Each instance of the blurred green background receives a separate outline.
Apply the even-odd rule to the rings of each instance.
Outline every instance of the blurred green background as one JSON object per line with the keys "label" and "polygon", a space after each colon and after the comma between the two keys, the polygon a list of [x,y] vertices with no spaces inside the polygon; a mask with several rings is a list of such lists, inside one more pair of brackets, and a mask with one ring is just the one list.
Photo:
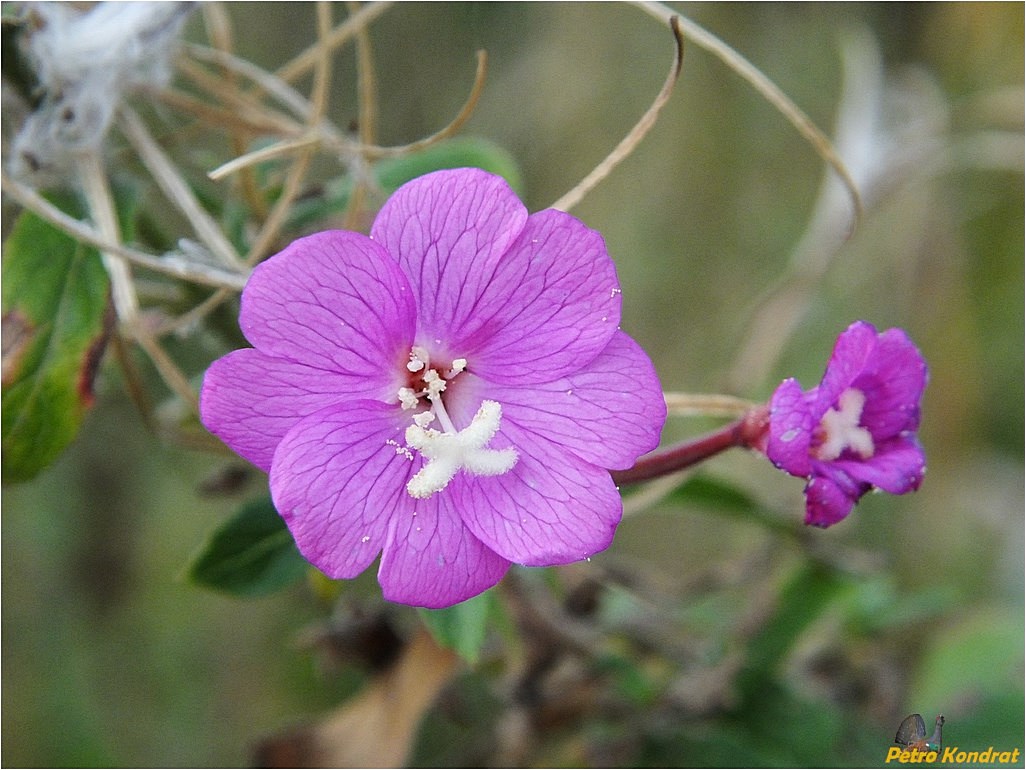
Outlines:
{"label": "blurred green background", "polygon": [[[920,432],[930,463],[923,489],[907,497],[868,496],[846,522],[809,535],[824,552],[868,554],[870,567],[835,608],[808,625],[787,658],[783,675],[795,689],[843,714],[848,703],[861,734],[833,765],[879,765],[905,713],[946,714],[945,742],[971,749],[1024,747],[1023,304],[1023,5],[1015,3],[753,4],[677,5],[760,67],[838,143],[865,191],[867,211],[852,239],[843,242],[847,211],[814,152],[776,111],[712,55],[689,43],[677,91],[643,145],[572,212],[603,235],[621,273],[625,329],[651,353],[667,391],[725,392],[759,401],[786,375],[816,384],[837,334],[856,318],[907,329],[932,369]],[[257,740],[333,707],[360,679],[321,672],[296,635],[325,611],[303,586],[263,600],[239,601],[199,589],[181,579],[186,562],[239,501],[200,496],[196,488],[223,460],[166,445],[148,433],[109,366],[99,382],[100,397],[79,438],[57,463],[31,483],[3,488],[2,542],[3,764],[10,766],[217,766],[250,764]],[[627,132],[657,93],[672,59],[671,33],[637,7],[608,3],[402,3],[371,25],[379,87],[381,144],[410,142],[443,126],[459,110],[473,79],[475,49],[489,52],[487,89],[464,133],[485,137],[508,149],[521,165],[528,208],[545,208],[583,177]],[[665,504],[627,518],[603,563],[635,559],[680,581],[771,553],[778,566],[799,559],[758,525],[694,507]],[[229,3],[238,53],[272,70],[311,43],[315,29],[312,5],[284,3]],[[763,458],[739,453],[712,460],[705,471],[799,520],[804,512],[800,481],[776,472]],[[653,764],[788,764],[771,753],[717,754],[694,733],[686,752],[636,754],[631,761]],[[333,84],[331,115],[343,127],[356,118],[353,57],[342,54]],[[682,606],[700,635],[735,620],[729,602],[712,602],[697,589]],[[766,734],[783,743],[816,725],[769,713]],[[711,423],[677,418],[664,431],[664,443],[706,429]],[[538,764],[573,764],[577,754],[541,754]],[[838,692],[838,665],[852,675],[851,692]],[[825,687],[809,672],[833,659]],[[450,761],[427,748],[415,760],[429,764]],[[194,17],[186,34],[202,40],[201,19]]]}

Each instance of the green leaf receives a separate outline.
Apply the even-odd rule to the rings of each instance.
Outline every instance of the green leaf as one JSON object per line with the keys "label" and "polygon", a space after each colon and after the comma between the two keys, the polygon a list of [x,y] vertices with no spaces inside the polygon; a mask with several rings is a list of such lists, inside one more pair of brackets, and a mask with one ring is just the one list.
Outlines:
{"label": "green leaf", "polygon": [[848,581],[832,567],[816,562],[808,562],[799,568],[781,591],[773,614],[763,628],[753,635],[748,645],[745,670],[740,676],[740,688],[745,698],[753,696],[774,679],[777,668],[805,630],[851,585]]}
{"label": "green leaf", "polygon": [[252,597],[270,594],[300,580],[310,567],[299,552],[285,523],[274,507],[269,496],[247,503],[230,519],[214,531],[199,555],[189,567],[187,575],[193,582],[238,596]]}
{"label": "green leaf", "polygon": [[462,137],[435,144],[420,152],[397,158],[383,160],[375,165],[375,174],[383,189],[390,193],[406,182],[436,170],[467,167],[479,168],[503,177],[519,195],[522,191],[522,183],[519,169],[512,155],[503,148],[483,138]]}
{"label": "green leaf", "polygon": [[894,576],[887,574],[878,574],[857,583],[851,591],[846,610],[846,623],[850,633],[868,636],[901,629],[938,618],[959,604],[959,595],[953,586],[935,585],[915,590],[898,590]]}
{"label": "green leaf", "polygon": [[[2,481],[26,481],[48,466],[77,434],[85,413],[93,401],[92,384],[114,321],[109,305],[109,281],[97,251],[80,244],[30,212],[21,214],[4,246],[2,270],[3,342],[2,410]],[[78,216],[68,199],[57,203]]]}
{"label": "green leaf", "polygon": [[853,753],[852,736],[845,733],[857,724],[857,715],[845,713],[829,702],[810,700],[781,683],[767,682],[748,698],[745,708],[733,715],[732,723],[744,734],[744,742],[756,748],[761,757],[757,766],[774,767],[829,767],[848,763],[836,760],[839,753],[846,759]]}
{"label": "green leaf", "polygon": [[440,646],[452,649],[465,660],[472,665],[477,662],[485,637],[490,617],[495,607],[495,601],[492,589],[449,608],[429,610],[421,608],[420,613],[426,626]]}
{"label": "green leaf", "polygon": [[666,498],[666,502],[670,502],[685,506],[696,506],[713,513],[755,523],[774,533],[791,538],[800,538],[801,528],[794,522],[778,517],[767,511],[752,497],[728,483],[716,479],[706,474],[697,474],[688,478]]}
{"label": "green leaf", "polygon": [[[499,146],[482,138],[464,137],[438,143],[422,151],[398,158],[385,159],[375,164],[373,170],[376,182],[385,194],[390,194],[410,180],[441,169],[468,167],[480,168],[503,177],[519,195],[522,187],[520,171],[512,155]],[[345,176],[326,183],[323,195],[317,198],[297,201],[290,213],[289,228],[300,228],[344,211],[348,204],[353,185],[350,176]]]}
{"label": "green leaf", "polygon": [[1018,694],[1021,700],[1024,633],[1021,606],[978,604],[969,611],[954,612],[949,622],[936,628],[928,637],[909,689],[909,703],[915,704],[915,711],[949,713],[960,704],[970,703],[985,697]]}
{"label": "green leaf", "polygon": [[690,477],[670,495],[669,499],[680,504],[691,504],[712,507],[746,515],[758,507],[753,498],[732,486],[709,476],[696,474]]}

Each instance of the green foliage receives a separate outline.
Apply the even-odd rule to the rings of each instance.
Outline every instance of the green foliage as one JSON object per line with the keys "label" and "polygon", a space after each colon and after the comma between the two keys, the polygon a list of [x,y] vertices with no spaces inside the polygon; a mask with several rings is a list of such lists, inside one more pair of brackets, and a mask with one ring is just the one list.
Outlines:
{"label": "green foliage", "polygon": [[[4,482],[28,480],[50,464],[76,435],[93,398],[92,385],[114,322],[109,309],[109,282],[97,250],[83,246],[28,211],[20,216],[4,246],[2,276],[3,331],[2,474]],[[58,201],[65,209],[74,209],[69,200]]]}
{"label": "green foliage", "polygon": [[1018,682],[1020,717],[1022,713],[1022,697],[1024,632],[1022,615],[1009,613],[1006,609],[991,606],[980,608],[941,628],[929,639],[910,690],[908,704],[912,710],[946,712],[953,723],[972,715],[950,711],[960,704],[997,698],[1008,691],[1010,682]]}
{"label": "green foliage", "polygon": [[241,597],[263,596],[279,590],[301,579],[309,569],[309,565],[299,552],[283,520],[274,507],[270,497],[248,502],[231,518],[214,531],[188,570],[188,578],[197,583]]}
{"label": "green foliage", "polygon": [[470,664],[475,664],[479,657],[489,623],[497,608],[493,590],[489,590],[479,595],[449,608],[431,610],[421,609],[420,614],[426,626],[440,645],[452,649]]}
{"label": "green foliage", "polygon": [[747,659],[747,676],[743,677],[746,694],[755,691],[767,677],[772,677],[776,668],[804,631],[839,595],[846,586],[846,581],[832,568],[811,561],[802,565],[788,581],[780,592],[774,613],[758,635],[753,637],[748,646]]}
{"label": "green foliage", "polygon": [[795,524],[774,516],[749,495],[732,484],[721,481],[707,474],[696,474],[687,478],[676,490],[668,496],[667,500],[683,507],[697,506],[719,514],[757,523],[769,530],[785,536],[796,537],[800,531]]}
{"label": "green foliage", "polygon": [[455,682],[460,696],[450,701],[445,709],[431,709],[421,723],[407,766],[412,768],[475,767],[486,767],[495,747],[495,723],[502,715],[503,703],[489,682],[477,672],[471,671],[460,675]]}
{"label": "green foliage", "polygon": [[503,147],[483,138],[470,136],[451,139],[432,146],[420,152],[404,157],[384,160],[375,165],[375,175],[385,191],[391,192],[412,179],[440,169],[470,167],[476,167],[502,176],[519,195],[522,191],[521,173],[514,157]]}
{"label": "green foliage", "polygon": [[705,474],[696,474],[691,476],[675,490],[671,497],[672,501],[681,505],[695,504],[720,509],[727,512],[741,514],[749,514],[757,508],[755,500],[734,486],[720,481]]}
{"label": "green foliage", "polygon": [[957,595],[953,588],[946,586],[932,586],[917,590],[900,591],[893,577],[886,575],[875,575],[856,584],[849,596],[849,612],[848,625],[853,633],[871,634],[892,631],[937,618],[957,606]]}

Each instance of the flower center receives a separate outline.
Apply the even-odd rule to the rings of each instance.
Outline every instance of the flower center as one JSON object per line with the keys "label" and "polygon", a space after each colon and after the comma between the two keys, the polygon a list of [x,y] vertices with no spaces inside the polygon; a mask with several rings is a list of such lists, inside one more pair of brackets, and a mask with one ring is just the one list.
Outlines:
{"label": "flower center", "polygon": [[[415,345],[405,368],[412,374],[409,386],[400,388],[397,394],[403,410],[416,410],[424,397],[428,402],[428,408],[413,415],[411,424],[405,432],[406,445],[427,459],[427,463],[408,481],[407,490],[412,497],[425,498],[445,488],[461,468],[475,475],[488,476],[500,475],[510,470],[517,462],[517,452],[512,447],[498,450],[486,447],[499,429],[501,418],[501,404],[485,399],[469,424],[461,430],[456,428],[445,408],[442,395],[451,381],[467,368],[467,360],[456,358],[443,373],[432,367],[428,350]],[[427,427],[437,419],[442,430]]]}
{"label": "flower center", "polygon": [[865,394],[857,389],[849,388],[840,395],[837,403],[838,409],[830,408],[823,417],[816,435],[820,442],[812,451],[818,459],[828,461],[837,459],[846,449],[852,451],[864,459],[872,457],[875,450],[873,439],[869,431],[859,425],[865,401]]}

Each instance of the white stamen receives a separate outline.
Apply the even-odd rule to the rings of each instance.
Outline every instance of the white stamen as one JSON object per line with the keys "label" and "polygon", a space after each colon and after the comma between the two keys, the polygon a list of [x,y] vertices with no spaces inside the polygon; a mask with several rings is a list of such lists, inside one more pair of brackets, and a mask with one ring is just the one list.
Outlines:
{"label": "white stamen", "polygon": [[[411,448],[420,452],[429,462],[408,482],[407,491],[414,498],[425,498],[445,488],[459,470],[463,469],[475,475],[489,476],[500,475],[510,470],[516,463],[518,456],[516,450],[511,447],[499,450],[486,447],[498,430],[501,422],[501,406],[498,402],[485,400],[469,425],[461,431],[445,432],[425,428],[415,423],[406,429],[406,442]],[[442,418],[444,411],[439,400],[433,404],[443,425],[447,420]]]}
{"label": "white stamen", "polygon": [[467,361],[465,358],[457,358],[452,361],[449,377],[453,377],[466,369]]}
{"label": "white stamen", "polygon": [[446,389],[447,384],[446,380],[442,378],[438,375],[437,370],[430,369],[423,375],[423,379],[426,384],[426,393],[429,399],[433,401],[439,397],[441,393]]}
{"label": "white stamen", "polygon": [[406,387],[401,387],[398,391],[398,396],[403,409],[406,410],[415,408],[418,404],[418,397],[416,393],[412,388]]}
{"label": "white stamen", "polygon": [[430,360],[428,351],[421,347],[417,346],[412,348],[410,355],[410,360],[407,364],[407,369],[411,372],[417,372],[422,370],[429,364]]}
{"label": "white stamen", "polygon": [[865,460],[873,456],[875,448],[872,436],[867,429],[859,425],[865,401],[865,394],[858,389],[850,388],[842,393],[838,400],[839,410],[829,409],[823,417],[820,424],[823,441],[813,452],[821,460],[835,460],[848,448]]}

